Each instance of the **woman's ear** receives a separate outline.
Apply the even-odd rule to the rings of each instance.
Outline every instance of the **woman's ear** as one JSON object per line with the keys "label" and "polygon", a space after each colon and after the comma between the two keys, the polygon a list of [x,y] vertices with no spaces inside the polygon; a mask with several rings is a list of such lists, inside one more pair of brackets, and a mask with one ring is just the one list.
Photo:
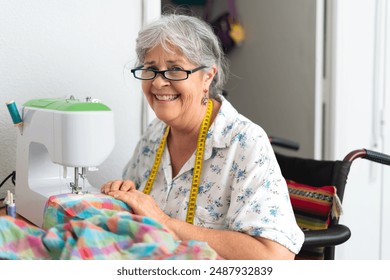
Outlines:
{"label": "woman's ear", "polygon": [[205,73],[205,77],[204,79],[205,85],[206,87],[204,88],[209,88],[212,81],[217,72],[217,68],[216,65],[212,65],[209,70]]}

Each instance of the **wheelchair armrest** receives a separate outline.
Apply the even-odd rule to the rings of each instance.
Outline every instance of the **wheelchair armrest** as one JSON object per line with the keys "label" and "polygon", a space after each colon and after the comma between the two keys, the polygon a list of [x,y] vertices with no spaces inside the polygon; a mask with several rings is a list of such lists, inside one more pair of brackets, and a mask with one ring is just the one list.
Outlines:
{"label": "wheelchair armrest", "polygon": [[349,239],[351,235],[351,231],[348,227],[344,225],[338,224],[339,225],[334,225],[324,230],[314,230],[304,231],[305,236],[305,240],[303,246],[312,246],[316,247],[329,246],[335,246],[341,244],[345,242]]}

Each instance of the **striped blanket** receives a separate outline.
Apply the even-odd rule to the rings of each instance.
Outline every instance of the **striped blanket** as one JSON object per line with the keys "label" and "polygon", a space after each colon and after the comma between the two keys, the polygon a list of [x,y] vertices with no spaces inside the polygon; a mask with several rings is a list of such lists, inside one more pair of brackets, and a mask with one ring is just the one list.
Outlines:
{"label": "striped blanket", "polygon": [[174,260],[179,259],[218,259],[216,252],[203,242],[193,240],[182,242],[175,240],[160,224],[149,218],[133,214],[123,202],[102,194],[91,194],[79,195],[67,194],[50,197],[45,208],[43,228],[32,226],[21,220],[10,217],[0,217],[0,259],[38,259],[42,260],[55,259],[126,259],[140,260],[151,259],[155,260],[162,259]]}

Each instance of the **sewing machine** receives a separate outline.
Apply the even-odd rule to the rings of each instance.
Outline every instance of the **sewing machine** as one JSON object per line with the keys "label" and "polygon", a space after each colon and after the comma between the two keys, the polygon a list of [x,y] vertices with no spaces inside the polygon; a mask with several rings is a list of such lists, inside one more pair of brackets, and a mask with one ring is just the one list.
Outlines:
{"label": "sewing machine", "polygon": [[87,171],[94,171],[109,156],[114,146],[115,138],[113,112],[105,105],[89,98],[84,102],[72,98],[68,99],[34,99],[23,104],[22,113],[23,126],[17,140],[16,178],[15,195],[16,209],[17,213],[38,226],[42,226],[44,209],[48,198],[52,195],[66,193],[95,193],[101,191],[97,188],[92,186],[87,179]]}

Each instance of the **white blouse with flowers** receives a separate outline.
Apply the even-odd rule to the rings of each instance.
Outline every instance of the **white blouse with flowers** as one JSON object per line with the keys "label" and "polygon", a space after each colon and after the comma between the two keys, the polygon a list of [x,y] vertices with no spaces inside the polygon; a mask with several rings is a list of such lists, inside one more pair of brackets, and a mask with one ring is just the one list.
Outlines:
{"label": "white blouse with flowers", "polygon": [[[238,113],[224,97],[218,96],[222,104],[220,110],[208,132],[206,141],[203,165],[197,198],[194,225],[215,229],[228,229],[246,233],[253,236],[260,236],[277,242],[298,254],[305,236],[296,223],[290,201],[286,183],[281,173],[268,137],[263,129]],[[172,178],[172,170],[168,148],[166,145],[161,161],[150,195],[154,198],[163,211],[171,217],[186,221],[187,208],[192,180],[192,176],[195,159],[195,153],[184,165],[176,177]],[[143,190],[150,173],[158,147],[166,126],[162,121],[156,119],[151,123],[139,142],[131,159],[124,169],[123,178],[133,180],[139,190]]]}

